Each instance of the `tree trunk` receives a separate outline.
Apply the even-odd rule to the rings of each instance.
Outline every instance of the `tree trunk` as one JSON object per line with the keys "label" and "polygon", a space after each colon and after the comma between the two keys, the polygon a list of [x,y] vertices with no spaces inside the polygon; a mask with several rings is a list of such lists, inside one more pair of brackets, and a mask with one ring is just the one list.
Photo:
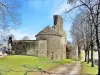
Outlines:
{"label": "tree trunk", "polygon": [[96,30],[96,41],[98,52],[98,75],[100,75],[100,44],[98,34],[99,36],[98,31],[98,26],[95,26]]}
{"label": "tree trunk", "polygon": [[90,27],[91,33],[91,40],[90,44],[91,50],[91,67],[94,67],[93,58],[93,27],[91,23]]}
{"label": "tree trunk", "polygon": [[88,55],[88,59],[87,62],[89,65],[89,49],[87,49],[88,54],[87,52]]}
{"label": "tree trunk", "polygon": [[98,51],[98,75],[100,75],[100,51]]}
{"label": "tree trunk", "polygon": [[87,60],[87,50],[85,50],[85,63]]}
{"label": "tree trunk", "polygon": [[78,58],[80,58],[80,47],[78,45]]}
{"label": "tree trunk", "polygon": [[94,67],[93,58],[93,43],[91,41],[91,67]]}

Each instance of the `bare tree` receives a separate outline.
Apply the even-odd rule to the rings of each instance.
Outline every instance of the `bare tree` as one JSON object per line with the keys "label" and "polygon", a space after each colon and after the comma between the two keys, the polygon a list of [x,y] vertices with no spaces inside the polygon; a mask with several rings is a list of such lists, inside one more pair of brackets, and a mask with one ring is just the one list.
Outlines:
{"label": "bare tree", "polygon": [[3,38],[6,38],[8,33],[9,33],[9,29],[10,31],[11,29],[16,27],[17,25],[18,27],[21,22],[19,15],[20,17],[20,15],[18,11],[19,9],[20,4],[19,3],[17,0],[0,0],[0,36],[1,40],[5,41],[3,40],[6,40]]}
{"label": "bare tree", "polygon": [[30,40],[29,36],[24,36],[22,40]]}
{"label": "bare tree", "polygon": [[[78,48],[78,56],[80,59],[81,48],[83,44],[83,37],[82,39],[83,35],[83,29],[81,28],[83,28],[81,24],[83,23],[81,23],[82,17],[83,16],[78,15],[76,20],[74,22],[71,28],[71,33],[74,43],[77,44]],[[78,17],[79,16],[81,17]]]}
{"label": "bare tree", "polygon": [[[72,9],[69,10],[69,11],[66,11],[66,13],[67,13],[77,8],[82,7],[85,11],[88,11],[90,15],[91,22],[90,23],[91,23],[90,26],[92,28],[92,25],[93,25],[94,28],[95,30],[95,37],[96,37],[97,50],[98,50],[98,75],[100,75],[100,41],[99,41],[99,26],[100,26],[100,0],[71,0],[72,3],[74,3],[74,2],[80,2],[80,4],[72,8]],[[91,41],[91,49],[93,45]],[[69,2],[70,0],[68,0]],[[93,40],[93,38],[91,40]],[[92,50],[91,52],[93,52]],[[91,25],[91,24],[93,24]],[[92,30],[92,29],[91,30]]]}
{"label": "bare tree", "polygon": [[85,63],[87,61],[88,64],[90,60],[89,54],[90,55],[89,51],[90,51],[91,48],[91,61],[92,65],[90,66],[94,67],[93,58],[93,54],[94,40],[95,39],[94,32],[94,28],[91,22],[91,19],[89,14],[87,13],[83,14],[83,13],[78,17],[77,18],[74,23],[72,27],[72,28],[71,32],[73,37],[77,37],[73,40],[75,40],[79,43],[76,44],[80,46],[80,49],[82,49],[84,45],[85,55]]}

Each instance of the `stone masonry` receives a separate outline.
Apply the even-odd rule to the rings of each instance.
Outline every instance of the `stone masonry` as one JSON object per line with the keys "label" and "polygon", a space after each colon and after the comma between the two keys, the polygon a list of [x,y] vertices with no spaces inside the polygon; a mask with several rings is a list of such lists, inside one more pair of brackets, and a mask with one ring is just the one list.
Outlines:
{"label": "stone masonry", "polygon": [[[56,59],[60,60],[66,58],[66,33],[63,28],[63,18],[62,17],[58,15],[54,15],[54,25],[52,27],[48,26],[46,27],[42,30],[36,35],[36,40],[34,40],[36,45],[35,45],[34,49],[30,48],[31,49],[27,49],[27,53],[25,54],[39,56],[47,57],[51,59]],[[32,40],[31,42],[33,42]]]}

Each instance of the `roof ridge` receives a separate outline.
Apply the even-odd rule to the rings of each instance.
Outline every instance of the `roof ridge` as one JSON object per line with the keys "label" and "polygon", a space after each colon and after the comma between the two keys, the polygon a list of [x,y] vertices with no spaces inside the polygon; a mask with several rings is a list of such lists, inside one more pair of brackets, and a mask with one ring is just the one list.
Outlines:
{"label": "roof ridge", "polygon": [[41,35],[56,35],[61,36],[61,34],[60,34],[48,25],[49,26],[47,26],[36,35],[36,36]]}

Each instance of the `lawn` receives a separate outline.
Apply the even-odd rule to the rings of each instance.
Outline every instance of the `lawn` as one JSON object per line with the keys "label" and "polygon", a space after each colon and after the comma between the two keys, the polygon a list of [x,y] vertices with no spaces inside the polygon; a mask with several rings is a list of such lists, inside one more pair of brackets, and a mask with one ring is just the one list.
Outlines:
{"label": "lawn", "polygon": [[86,62],[82,62],[82,74],[83,74],[96,75],[98,72],[98,67],[97,66],[91,67],[91,64],[87,64]]}
{"label": "lawn", "polygon": [[[17,71],[24,71],[31,70],[37,66],[42,69],[45,70],[49,70],[54,68],[60,65],[67,63],[71,63],[73,61],[70,59],[65,59],[60,61],[56,60],[51,60],[47,58],[40,57],[28,56],[22,56],[12,55],[14,56],[9,56],[2,58],[0,58],[0,70],[2,74],[0,74],[1,75],[24,75],[25,72],[12,72],[11,69]],[[8,72],[2,72],[4,71],[10,71]],[[27,75],[32,75],[32,73],[31,73]]]}

